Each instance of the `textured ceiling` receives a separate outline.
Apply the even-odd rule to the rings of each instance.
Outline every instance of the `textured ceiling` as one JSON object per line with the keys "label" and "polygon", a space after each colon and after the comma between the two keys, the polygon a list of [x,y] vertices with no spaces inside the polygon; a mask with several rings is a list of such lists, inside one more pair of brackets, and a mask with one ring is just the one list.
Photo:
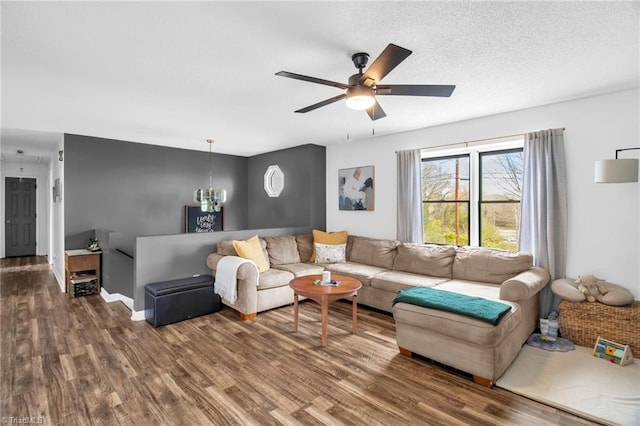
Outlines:
{"label": "textured ceiling", "polygon": [[38,146],[45,143],[42,134],[65,132],[208,151],[207,138],[217,139],[213,151],[239,155],[251,155],[307,143],[326,145],[346,142],[348,132],[352,141],[370,138],[374,126],[365,113],[348,110],[342,101],[306,114],[293,114],[295,110],[341,93],[339,89],[273,76],[280,69],[346,83],[355,70],[350,58],[353,52],[365,51],[375,58],[390,41],[414,52],[382,81],[388,84],[456,84],[452,98],[386,97],[378,99],[388,116],[374,123],[377,136],[639,86],[639,2],[327,2],[133,2],[2,2],[2,152],[14,151],[18,140]]}

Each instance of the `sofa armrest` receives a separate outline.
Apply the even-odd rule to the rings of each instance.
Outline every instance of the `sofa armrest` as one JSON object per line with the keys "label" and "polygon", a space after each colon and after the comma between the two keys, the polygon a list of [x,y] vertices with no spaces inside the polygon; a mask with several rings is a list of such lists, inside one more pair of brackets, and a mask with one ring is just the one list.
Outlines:
{"label": "sofa armrest", "polygon": [[[259,274],[256,267],[249,263],[245,263],[240,265],[237,271],[237,276],[236,274],[238,280],[246,281],[250,285],[257,287],[258,283]],[[217,268],[217,265],[221,259],[226,256],[215,253],[213,253],[208,255],[206,262],[207,266],[213,271],[213,275],[215,276],[215,272]]]}
{"label": "sofa armrest", "polygon": [[[248,263],[243,263],[238,269],[236,274],[237,282],[237,298],[235,302],[231,303],[223,299],[223,303],[245,315],[253,315],[257,312],[258,286],[259,273],[255,265]],[[213,253],[208,255],[206,262],[207,266],[212,269],[214,278],[219,261],[226,256],[217,253]]]}
{"label": "sofa armrest", "polygon": [[529,269],[503,282],[500,288],[500,299],[515,302],[528,299],[538,293],[541,289],[545,287],[549,281],[550,277],[549,273],[545,268],[534,266]]}
{"label": "sofa armrest", "polygon": [[217,269],[217,266],[218,262],[225,256],[216,253],[213,253],[209,254],[206,260],[207,267],[208,267],[214,271],[214,276]]}

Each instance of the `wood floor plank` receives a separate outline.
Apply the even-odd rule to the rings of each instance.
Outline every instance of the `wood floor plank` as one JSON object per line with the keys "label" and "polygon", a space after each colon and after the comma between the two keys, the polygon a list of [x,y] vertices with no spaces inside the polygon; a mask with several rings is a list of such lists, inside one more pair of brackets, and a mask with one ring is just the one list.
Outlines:
{"label": "wood floor plank", "polygon": [[298,426],[303,425],[299,421],[289,414],[280,409],[276,409],[269,412],[270,415],[281,424],[285,426]]}
{"label": "wood floor plank", "polygon": [[360,306],[358,313],[358,334],[351,334],[351,303],[336,302],[329,307],[328,346],[320,346],[320,308],[313,302],[301,301],[299,332],[293,333],[293,307],[287,306],[261,313],[253,321],[242,321],[232,309],[157,328],[130,319],[131,313],[121,302],[107,303],[98,295],[70,299],[61,292],[45,258],[37,257],[22,259],[0,259],[0,412],[2,416],[42,417],[47,425],[127,425],[131,424],[178,425],[411,425],[415,424],[436,425],[464,424],[479,425],[591,425],[595,423],[497,388],[489,389],[476,384],[468,376],[419,357],[409,358],[398,353],[392,316]]}
{"label": "wood floor plank", "polygon": [[75,368],[72,354],[60,354],[60,363],[62,367],[64,377],[66,381],[76,380],[78,378],[78,374]]}
{"label": "wood floor plank", "polygon": [[240,406],[222,390],[218,389],[212,386],[206,388],[206,390],[210,395],[218,406],[220,407],[222,414],[221,418],[226,419],[231,424],[236,424],[240,425],[247,424],[254,424],[253,420],[244,409]]}

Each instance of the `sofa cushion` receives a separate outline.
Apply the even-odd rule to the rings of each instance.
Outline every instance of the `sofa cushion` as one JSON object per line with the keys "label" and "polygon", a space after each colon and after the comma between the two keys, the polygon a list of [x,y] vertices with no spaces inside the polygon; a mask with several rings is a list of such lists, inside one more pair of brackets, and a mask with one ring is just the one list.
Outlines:
{"label": "sofa cushion", "polygon": [[345,275],[356,278],[361,282],[363,286],[370,286],[370,282],[372,277],[380,273],[387,271],[386,269],[374,266],[363,264],[355,263],[347,261],[346,263],[322,264],[326,270],[330,271],[333,273]]}
{"label": "sofa cushion", "polygon": [[313,249],[313,237],[310,233],[305,235],[298,235],[295,237],[298,248],[300,258],[300,262],[305,263],[310,261]]}
{"label": "sofa cushion", "polygon": [[398,291],[414,287],[432,287],[447,281],[447,278],[439,277],[434,277],[399,271],[385,271],[371,278],[371,287],[390,292],[397,293]]}
{"label": "sofa cushion", "polygon": [[263,272],[269,269],[268,255],[266,252],[266,243],[256,236],[255,236],[245,241],[233,240],[232,242],[233,246],[240,257],[252,260],[257,266],[259,271]]}
{"label": "sofa cushion", "polygon": [[295,263],[293,264],[277,265],[273,268],[290,272],[296,277],[310,275],[320,275],[324,270],[324,266],[311,263]]}
{"label": "sofa cushion", "polygon": [[533,264],[533,256],[527,253],[513,252],[502,250],[477,247],[456,247],[456,254],[453,266],[453,278],[457,279],[499,284],[523,271],[529,269]]}
{"label": "sofa cushion", "polygon": [[478,281],[452,279],[437,285],[436,288],[442,290],[460,293],[472,296],[480,297],[492,300],[507,302],[500,299],[500,285]]}
{"label": "sofa cushion", "polygon": [[346,258],[349,259],[351,258],[351,253],[354,239],[361,238],[361,237],[353,235],[348,235],[347,241],[346,254]]}
{"label": "sofa cushion", "polygon": [[438,277],[452,278],[452,270],[456,252],[454,246],[423,245],[403,243],[398,246],[396,256],[393,265],[393,269],[396,270]]}
{"label": "sofa cushion", "polygon": [[294,277],[294,274],[290,272],[273,268],[260,273],[258,279],[258,290],[261,290],[278,287],[287,286]]}
{"label": "sofa cushion", "polygon": [[227,241],[222,241],[218,243],[217,244],[217,254],[219,254],[225,256],[236,256],[238,255],[234,247],[233,248],[233,244],[232,240],[225,240]]}
{"label": "sofa cushion", "polygon": [[301,261],[295,236],[283,235],[282,236],[264,237],[269,261],[271,266],[285,264],[298,263]]}
{"label": "sofa cushion", "polygon": [[[327,232],[322,231],[313,229],[315,230],[312,230],[313,240],[314,243],[329,244],[346,244],[347,242],[348,235],[347,231]],[[310,261],[315,262],[315,246],[312,252]]]}
{"label": "sofa cushion", "polygon": [[378,239],[363,237],[354,237],[349,260],[355,262],[379,267],[387,269],[391,269],[397,252],[398,241],[394,240]]}

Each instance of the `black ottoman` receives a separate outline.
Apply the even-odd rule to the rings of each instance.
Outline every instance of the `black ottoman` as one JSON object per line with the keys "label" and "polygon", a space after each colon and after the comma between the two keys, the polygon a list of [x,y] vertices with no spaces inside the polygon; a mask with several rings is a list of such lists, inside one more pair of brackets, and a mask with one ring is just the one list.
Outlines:
{"label": "black ottoman", "polygon": [[145,287],[145,319],[152,325],[156,327],[219,311],[222,307],[220,296],[214,293],[213,276],[204,275],[175,280],[148,284]]}

